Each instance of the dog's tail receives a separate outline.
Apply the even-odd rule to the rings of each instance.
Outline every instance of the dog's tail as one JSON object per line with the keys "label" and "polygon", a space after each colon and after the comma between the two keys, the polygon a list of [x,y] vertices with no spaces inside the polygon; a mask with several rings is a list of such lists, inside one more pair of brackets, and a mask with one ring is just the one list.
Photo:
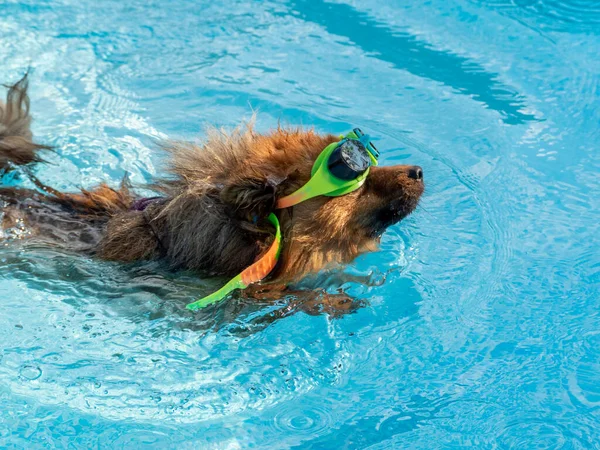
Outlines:
{"label": "dog's tail", "polygon": [[8,170],[12,167],[42,161],[38,154],[40,150],[50,149],[50,147],[33,142],[33,137],[30,128],[31,120],[29,98],[27,94],[28,82],[27,73],[16,84],[8,86],[8,91],[5,104],[0,100],[0,169]]}
{"label": "dog's tail", "polygon": [[[50,146],[42,145],[34,142],[30,127],[32,119],[30,113],[30,101],[27,93],[28,83],[27,73],[18,82],[11,86],[7,86],[8,90],[5,104],[0,100],[0,170],[9,170],[17,166],[22,166],[43,161],[37,153],[41,150],[51,150]],[[27,170],[26,174],[36,186],[47,194],[48,199],[66,206],[79,213],[94,216],[111,216],[129,209],[134,199],[130,191],[128,183],[124,181],[121,187],[117,190],[103,184],[92,190],[83,190],[79,193],[73,194],[60,192],[44,184],[31,172]]]}

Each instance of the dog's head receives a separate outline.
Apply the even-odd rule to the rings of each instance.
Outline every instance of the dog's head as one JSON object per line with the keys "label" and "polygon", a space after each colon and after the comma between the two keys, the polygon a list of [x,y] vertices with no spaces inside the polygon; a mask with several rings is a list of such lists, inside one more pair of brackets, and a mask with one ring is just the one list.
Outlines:
{"label": "dog's head", "polygon": [[282,210],[275,209],[277,200],[297,190],[309,180],[314,162],[325,147],[340,138],[332,135],[320,135],[312,131],[278,129],[262,136],[249,128],[229,134],[213,131],[204,147],[180,148],[175,153],[174,169],[180,179],[185,179],[203,193],[218,200],[230,218],[236,222],[240,233],[247,235],[255,231],[257,240],[266,241],[266,235],[259,232],[269,212],[276,212],[282,223],[284,237],[282,261],[276,275],[283,279],[293,279],[304,273],[317,271],[329,265],[349,262],[361,253],[376,249],[381,235],[387,228],[403,219],[415,209],[424,190],[423,173],[420,167],[404,165],[371,168],[365,182],[359,189],[339,197],[319,196]]}

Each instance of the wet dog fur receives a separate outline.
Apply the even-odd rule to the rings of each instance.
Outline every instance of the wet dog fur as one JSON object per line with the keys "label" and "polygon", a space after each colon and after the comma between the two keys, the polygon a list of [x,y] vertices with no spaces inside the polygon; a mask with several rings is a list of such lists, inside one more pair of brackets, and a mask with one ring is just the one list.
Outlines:
{"label": "wet dog fur", "polygon": [[[340,137],[297,128],[278,128],[265,134],[258,133],[250,123],[231,132],[211,129],[202,144],[167,142],[162,147],[170,156],[165,178],[156,180],[153,188],[161,198],[143,211],[131,210],[138,197],[126,181],[116,188],[105,184],[75,193],[61,192],[45,185],[32,174],[30,167],[43,162],[39,153],[50,148],[35,142],[30,129],[31,119],[27,92],[28,80],[26,76],[9,88],[5,104],[0,101],[0,168],[4,173],[19,168],[31,178],[38,188],[0,187],[3,239],[25,239],[93,255],[106,260],[129,262],[153,259],[163,260],[171,268],[197,271],[205,275],[234,276],[258,259],[271,243],[274,230],[266,218],[270,212],[276,212],[282,225],[283,251],[276,269],[265,282],[248,290],[254,295],[285,291],[288,285],[306,275],[349,262],[362,253],[376,250],[381,235],[387,228],[403,219],[415,209],[424,190],[421,168],[414,166],[373,167],[362,188],[342,197],[317,197],[285,210],[274,210],[277,199],[293,192],[308,181],[313,163],[323,149]],[[343,299],[335,298],[323,308],[343,308]]]}

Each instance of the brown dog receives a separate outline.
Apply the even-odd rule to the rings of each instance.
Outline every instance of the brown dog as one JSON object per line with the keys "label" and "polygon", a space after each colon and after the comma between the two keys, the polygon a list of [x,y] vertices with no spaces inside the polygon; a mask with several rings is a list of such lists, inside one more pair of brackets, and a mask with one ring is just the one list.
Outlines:
{"label": "brown dog", "polygon": [[[276,212],[282,225],[283,249],[279,263],[265,285],[282,290],[288,283],[327,267],[350,262],[359,254],[376,249],[381,235],[389,226],[400,221],[414,210],[424,189],[422,170],[415,166],[373,167],[361,189],[340,197],[318,197],[283,210],[274,210],[277,199],[293,192],[309,180],[313,163],[323,149],[340,138],[333,135],[320,135],[311,130],[279,128],[267,134],[259,134],[249,126],[229,133],[212,130],[203,145],[178,142],[164,145],[171,156],[170,177],[157,181],[154,187],[160,198],[140,202],[125,182],[117,190],[105,185],[75,193],[63,193],[45,186],[30,174],[39,191],[16,188],[0,188],[0,198],[4,201],[2,227],[4,239],[33,239],[79,252],[92,253],[103,259],[127,262],[163,258],[173,269],[192,269],[211,275],[234,276],[257,260],[272,242],[273,228],[266,218],[270,212]],[[28,174],[27,165],[41,161],[37,152],[49,148],[32,142],[26,76],[9,89],[6,104],[0,104],[0,168],[7,171],[21,165]]]}

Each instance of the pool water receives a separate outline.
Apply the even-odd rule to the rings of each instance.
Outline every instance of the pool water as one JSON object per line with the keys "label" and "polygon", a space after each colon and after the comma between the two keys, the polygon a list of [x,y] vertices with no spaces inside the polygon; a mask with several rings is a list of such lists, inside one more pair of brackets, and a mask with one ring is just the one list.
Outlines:
{"label": "pool water", "polygon": [[[335,1],[313,0],[236,1],[4,0],[0,5],[0,81],[14,82],[30,67],[32,111],[37,139],[58,148],[36,175],[56,188],[70,190],[107,180],[115,186],[126,173],[139,186],[161,172],[162,155],[154,150],[159,139],[200,139],[207,124],[232,127],[258,113],[257,128],[265,132],[279,123],[313,126],[319,131],[342,133],[358,125],[376,137],[384,165],[409,163],[423,166],[427,189],[419,210],[384,235],[380,252],[362,256],[342,273],[323,274],[310,282],[334,291],[339,287],[367,304],[356,313],[337,319],[300,313],[276,320],[273,306],[230,301],[208,316],[185,312],[185,303],[220,286],[221,280],[203,280],[190,273],[170,273],[153,263],[126,266],[14,243],[0,251],[0,447],[37,448],[423,448],[600,449],[600,3],[594,0],[499,0]],[[5,177],[4,184],[29,185],[25,179]]]}

